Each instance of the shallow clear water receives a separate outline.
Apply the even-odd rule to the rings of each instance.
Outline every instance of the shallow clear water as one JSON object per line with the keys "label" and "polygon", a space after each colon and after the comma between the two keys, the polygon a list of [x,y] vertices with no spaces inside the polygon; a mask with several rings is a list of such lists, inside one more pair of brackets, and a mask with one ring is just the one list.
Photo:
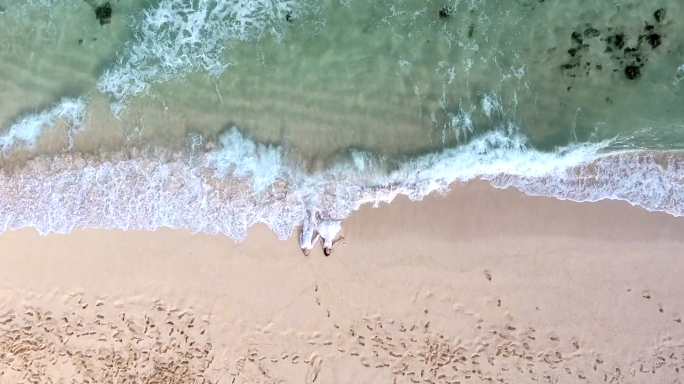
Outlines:
{"label": "shallow clear water", "polygon": [[0,74],[0,143],[3,147],[0,218],[7,227],[35,226],[40,232],[67,231],[76,226],[154,229],[161,225],[224,233],[239,239],[254,222],[266,222],[284,238],[309,209],[318,209],[328,216],[343,217],[364,202],[389,200],[401,192],[416,198],[460,180],[483,178],[498,186],[515,186],[528,193],[580,200],[619,199],[676,215],[684,214],[679,151],[683,145],[684,26],[680,22],[683,6],[673,1],[663,3],[567,1],[336,1],[216,0],[156,1],[122,0],[111,3],[111,20],[102,25],[94,10],[102,11],[105,1],[34,0],[11,6],[0,0]]}

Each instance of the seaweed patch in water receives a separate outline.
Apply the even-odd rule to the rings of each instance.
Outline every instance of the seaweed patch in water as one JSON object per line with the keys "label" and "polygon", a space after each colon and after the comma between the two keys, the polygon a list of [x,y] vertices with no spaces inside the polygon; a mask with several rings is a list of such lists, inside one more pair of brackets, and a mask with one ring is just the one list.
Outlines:
{"label": "seaweed patch in water", "polygon": [[660,45],[661,45],[661,38],[659,34],[651,34],[646,37],[646,40],[653,49],[654,49]]}
{"label": "seaweed patch in water", "polygon": [[[615,31],[613,27],[606,27],[603,31],[586,24],[583,31],[576,29],[571,31],[570,39],[571,45],[567,51],[569,57],[559,66],[565,76],[572,78],[590,76],[592,70],[601,71],[606,63],[612,61],[614,65],[613,72],[618,73],[628,80],[636,80],[641,77],[645,66],[648,62],[652,51],[663,45],[663,41],[666,36],[662,32],[664,25],[658,24],[665,20],[665,9],[658,9],[653,15],[658,23],[650,23],[646,21],[644,26],[639,28],[647,33],[637,36],[636,44],[630,40],[628,33]],[[590,43],[595,44],[601,40],[605,46],[605,51],[608,55],[596,57],[596,50],[594,50],[593,60],[609,60],[593,64],[582,57],[586,54],[590,54]],[[606,37],[599,38],[602,34]],[[620,30],[626,27],[619,27]]]}
{"label": "seaweed patch in water", "polygon": [[620,50],[624,48],[625,44],[625,37],[624,33],[618,33],[620,34],[616,34],[613,36],[609,36],[606,40],[607,45],[606,52],[612,52],[614,48]]}
{"label": "seaweed patch in water", "polygon": [[635,65],[628,65],[624,70],[626,78],[630,80],[634,80],[641,76],[641,70],[639,66]]}
{"label": "seaweed patch in water", "polygon": [[444,5],[440,7],[439,14],[439,18],[442,19],[448,19],[452,17],[455,13],[455,8],[452,6],[448,6]]}
{"label": "seaweed patch in water", "polygon": [[585,37],[590,38],[596,37],[600,35],[600,31],[594,28],[590,27],[586,29],[585,28],[584,35]]}
{"label": "seaweed patch in water", "polygon": [[94,10],[96,18],[99,21],[100,25],[110,24],[113,11],[110,1],[107,1],[103,4],[99,5],[93,0],[83,0]]}
{"label": "seaweed patch in water", "polygon": [[571,35],[571,40],[575,43],[579,45],[583,44],[583,40],[581,35],[579,32],[575,31],[573,31]]}
{"label": "seaweed patch in water", "polygon": [[109,1],[97,7],[96,6],[94,10],[96,15],[96,18],[102,26],[111,22],[112,12],[112,8]]}

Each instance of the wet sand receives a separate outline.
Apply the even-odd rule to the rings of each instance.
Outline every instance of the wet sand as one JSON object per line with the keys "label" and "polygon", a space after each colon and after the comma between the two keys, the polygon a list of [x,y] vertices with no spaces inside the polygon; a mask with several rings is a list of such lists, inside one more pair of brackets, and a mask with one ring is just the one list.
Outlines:
{"label": "wet sand", "polygon": [[263,225],[253,228],[244,243],[236,244],[228,237],[191,234],[184,230],[161,229],[154,232],[78,230],[69,235],[39,236],[32,228],[0,235],[0,373],[6,382],[57,382],[62,379],[78,382],[124,382],[124,378],[136,378],[136,382],[217,383],[448,383],[487,382],[522,383],[674,383],[684,380],[684,283],[684,219],[646,211],[622,202],[577,203],[524,195],[514,190],[498,190],[479,182],[456,186],[448,196],[430,196],[420,203],[401,199],[377,208],[365,207],[343,223],[344,242],[326,259],[318,248],[305,258],[298,248],[296,235],[283,243]]}

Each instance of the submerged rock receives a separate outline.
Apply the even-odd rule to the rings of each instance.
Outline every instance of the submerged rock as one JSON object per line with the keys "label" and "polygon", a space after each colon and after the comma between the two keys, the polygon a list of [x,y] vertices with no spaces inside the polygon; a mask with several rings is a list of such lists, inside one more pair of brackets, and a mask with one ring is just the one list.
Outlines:
{"label": "submerged rock", "polygon": [[[589,76],[593,70],[600,71],[606,68],[606,64],[613,64],[608,67],[615,73],[629,80],[635,80],[640,78],[644,69],[650,58],[650,54],[660,46],[664,44],[666,23],[662,23],[666,17],[664,9],[659,9],[653,13],[656,23],[647,20],[639,28],[643,34],[637,34],[635,39],[630,38],[633,32],[637,32],[637,25],[599,28],[586,23],[582,29],[576,28],[570,31],[570,47],[566,51],[568,56],[560,66],[562,73],[566,76],[571,78]],[[554,53],[550,49],[549,54]],[[594,48],[590,46],[599,46]]]}
{"label": "submerged rock", "polygon": [[444,5],[440,7],[439,14],[439,18],[442,19],[448,19],[454,15],[455,14],[455,10],[453,6],[448,6]]}
{"label": "submerged rock", "polygon": [[99,21],[100,25],[110,24],[113,11],[110,1],[106,1],[106,2],[102,4],[98,4],[93,0],[85,0],[86,3],[92,8],[95,13],[95,18]]}
{"label": "submerged rock", "polygon": [[112,13],[112,9],[111,5],[109,1],[107,2],[99,6],[95,7],[94,12],[95,10],[96,18],[102,26],[111,22]]}
{"label": "submerged rock", "polygon": [[594,28],[590,27],[586,29],[585,28],[584,35],[585,37],[590,38],[596,37],[600,35],[600,31]]}
{"label": "submerged rock", "polygon": [[646,37],[646,40],[653,49],[654,49],[660,45],[661,45],[661,38],[659,34],[655,34],[655,33]]}
{"label": "submerged rock", "polygon": [[612,36],[609,36],[606,40],[607,46],[606,51],[610,53],[613,49],[617,49],[620,50],[624,48],[625,44],[625,37],[624,33],[620,33]]}
{"label": "submerged rock", "polygon": [[581,35],[579,32],[575,31],[573,31],[571,35],[571,40],[575,43],[579,45],[583,44],[583,40]]}
{"label": "submerged rock", "polygon": [[624,72],[626,77],[630,80],[634,80],[641,76],[641,70],[639,66],[633,65],[629,65],[625,67]]}

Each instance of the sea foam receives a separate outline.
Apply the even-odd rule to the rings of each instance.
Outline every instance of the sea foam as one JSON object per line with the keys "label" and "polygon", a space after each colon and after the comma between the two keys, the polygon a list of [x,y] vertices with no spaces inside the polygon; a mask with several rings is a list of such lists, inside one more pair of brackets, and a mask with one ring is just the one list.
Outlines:
{"label": "sea foam", "polygon": [[17,172],[0,175],[0,230],[33,227],[41,234],[52,232],[67,233],[74,228],[111,228],[153,230],[161,227],[186,228],[193,232],[221,233],[242,241],[251,225],[264,222],[282,239],[287,238],[303,219],[307,209],[318,209],[330,217],[344,218],[363,204],[389,202],[401,194],[418,201],[431,192],[446,192],[452,182],[479,179],[490,180],[495,187],[515,187],[528,194],[550,196],[578,201],[594,201],[604,199],[621,199],[650,210],[667,212],[676,216],[684,216],[684,159],[677,154],[622,153],[601,154],[608,142],[570,146],[551,153],[540,152],[530,147],[524,137],[499,131],[486,134],[463,146],[413,158],[386,171],[386,160],[362,151],[351,151],[348,160],[314,175],[286,162],[287,152],[283,147],[259,145],[233,127],[218,138],[218,147],[213,149],[198,144],[197,136],[191,139],[193,151],[179,152],[157,149],[135,152],[121,152],[92,157],[72,153],[34,159]]}
{"label": "sea foam", "polygon": [[83,129],[85,125],[86,103],[83,99],[74,99],[64,98],[51,109],[25,116],[21,118],[6,131],[0,134],[0,148],[3,153],[8,154],[11,148],[16,144],[32,147],[43,132],[47,129],[54,127],[58,120],[62,120],[66,124],[69,141],[69,148],[73,147],[73,135],[77,133]]}
{"label": "sea foam", "polygon": [[212,79],[217,79],[231,63],[224,62],[221,55],[231,41],[248,41],[257,40],[268,34],[280,40],[285,32],[282,26],[287,15],[298,17],[316,8],[302,1],[281,0],[162,0],[153,8],[144,10],[139,24],[134,28],[135,34],[132,40],[127,41],[116,63],[99,78],[97,86],[100,91],[109,97],[112,113],[117,116],[122,112],[130,98],[146,91],[151,84],[165,82],[182,77],[194,72],[203,71]]}

